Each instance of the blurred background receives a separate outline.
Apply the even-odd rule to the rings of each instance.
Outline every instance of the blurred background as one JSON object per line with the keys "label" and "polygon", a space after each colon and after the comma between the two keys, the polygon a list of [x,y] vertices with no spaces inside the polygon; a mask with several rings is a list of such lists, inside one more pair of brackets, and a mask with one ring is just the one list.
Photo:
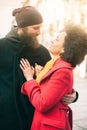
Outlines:
{"label": "blurred background", "polygon": [[[42,30],[41,30],[42,32],[39,38],[39,39],[41,43],[42,44],[47,47],[49,46],[50,42],[55,35],[57,34],[58,30],[62,29],[65,22],[70,21],[74,21],[75,23],[82,24],[84,25],[86,30],[87,30],[87,0],[2,0],[0,3],[0,37],[4,37],[10,30],[15,21],[13,17],[12,18],[12,13],[13,9],[27,5],[32,5],[36,7],[40,11],[42,15],[44,20]],[[76,73],[82,78],[83,78],[87,77],[87,56],[86,56],[82,64],[76,67]]]}
{"label": "blurred background", "polygon": [[[42,15],[44,20],[42,30],[41,30],[42,32],[39,38],[41,44],[42,44],[47,47],[49,47],[50,41],[51,40],[52,40],[59,30],[63,28],[64,23],[68,21],[73,21],[78,24],[83,24],[87,32],[87,0],[3,0],[1,1],[0,2],[0,36],[1,38],[5,36],[11,28],[14,23],[15,25],[15,21],[13,16],[12,18],[12,13],[13,9],[27,5],[32,5],[36,7],[40,11]],[[74,120],[73,125],[73,130],[87,130],[87,56],[86,56],[83,62],[78,66],[76,68],[74,72],[75,76],[74,86],[75,90],[77,90],[79,94],[79,97],[77,102],[71,104],[70,106],[72,107],[73,111],[74,118],[72,119]]]}

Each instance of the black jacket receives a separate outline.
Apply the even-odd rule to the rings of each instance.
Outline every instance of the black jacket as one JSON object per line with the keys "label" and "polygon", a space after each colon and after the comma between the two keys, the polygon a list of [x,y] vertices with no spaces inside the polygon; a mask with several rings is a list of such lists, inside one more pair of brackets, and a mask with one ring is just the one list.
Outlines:
{"label": "black jacket", "polygon": [[50,55],[46,48],[44,46],[40,45],[40,47],[36,49],[31,49],[29,46],[22,43],[21,42],[16,32],[15,33],[15,29],[12,29],[10,33],[4,38],[0,39],[0,130],[29,130],[30,128],[31,123],[33,115],[33,111],[34,109],[26,96],[21,94],[21,87],[25,79],[19,66],[20,59],[23,57],[23,58],[27,58],[29,60],[30,64],[34,66],[35,63],[39,64],[43,66],[44,66],[47,61],[51,59]]}

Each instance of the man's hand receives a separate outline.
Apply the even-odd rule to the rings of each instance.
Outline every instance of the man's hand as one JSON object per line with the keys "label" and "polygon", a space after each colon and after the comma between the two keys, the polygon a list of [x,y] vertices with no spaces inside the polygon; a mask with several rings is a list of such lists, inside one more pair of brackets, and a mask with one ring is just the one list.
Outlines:
{"label": "man's hand", "polygon": [[76,92],[73,88],[72,94],[68,94],[64,96],[62,100],[64,104],[68,104],[66,105],[73,103],[76,98]]}

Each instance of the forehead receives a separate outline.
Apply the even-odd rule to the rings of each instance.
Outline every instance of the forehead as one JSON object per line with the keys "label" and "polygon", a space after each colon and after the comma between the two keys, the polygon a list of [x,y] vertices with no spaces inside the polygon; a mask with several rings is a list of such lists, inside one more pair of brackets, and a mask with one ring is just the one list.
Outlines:
{"label": "forehead", "polygon": [[37,25],[28,26],[34,28],[38,28],[42,27],[42,24],[35,24]]}
{"label": "forehead", "polygon": [[57,36],[66,36],[66,32],[64,31],[60,31]]}
{"label": "forehead", "polygon": [[57,32],[56,38],[63,38],[68,34],[66,32],[62,31],[58,33]]}

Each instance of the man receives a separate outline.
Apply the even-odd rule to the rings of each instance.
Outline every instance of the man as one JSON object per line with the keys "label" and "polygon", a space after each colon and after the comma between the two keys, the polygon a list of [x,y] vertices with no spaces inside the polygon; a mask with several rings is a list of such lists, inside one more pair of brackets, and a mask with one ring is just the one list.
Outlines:
{"label": "man", "polygon": [[17,27],[13,27],[12,29],[4,38],[0,39],[0,130],[29,130],[31,125],[33,114],[33,110],[34,110],[32,106],[29,102],[26,96],[22,95],[21,92],[21,87],[25,79],[19,67],[19,63],[21,58],[27,58],[32,66],[36,65],[34,64],[36,63],[41,65],[44,66],[47,61],[51,59],[51,57],[49,53],[45,47],[39,44],[36,38],[40,33],[40,29],[43,21],[42,18],[41,14],[33,7],[29,6],[25,7],[24,7],[17,9],[16,8],[13,12],[13,17],[14,15],[17,23]]}

